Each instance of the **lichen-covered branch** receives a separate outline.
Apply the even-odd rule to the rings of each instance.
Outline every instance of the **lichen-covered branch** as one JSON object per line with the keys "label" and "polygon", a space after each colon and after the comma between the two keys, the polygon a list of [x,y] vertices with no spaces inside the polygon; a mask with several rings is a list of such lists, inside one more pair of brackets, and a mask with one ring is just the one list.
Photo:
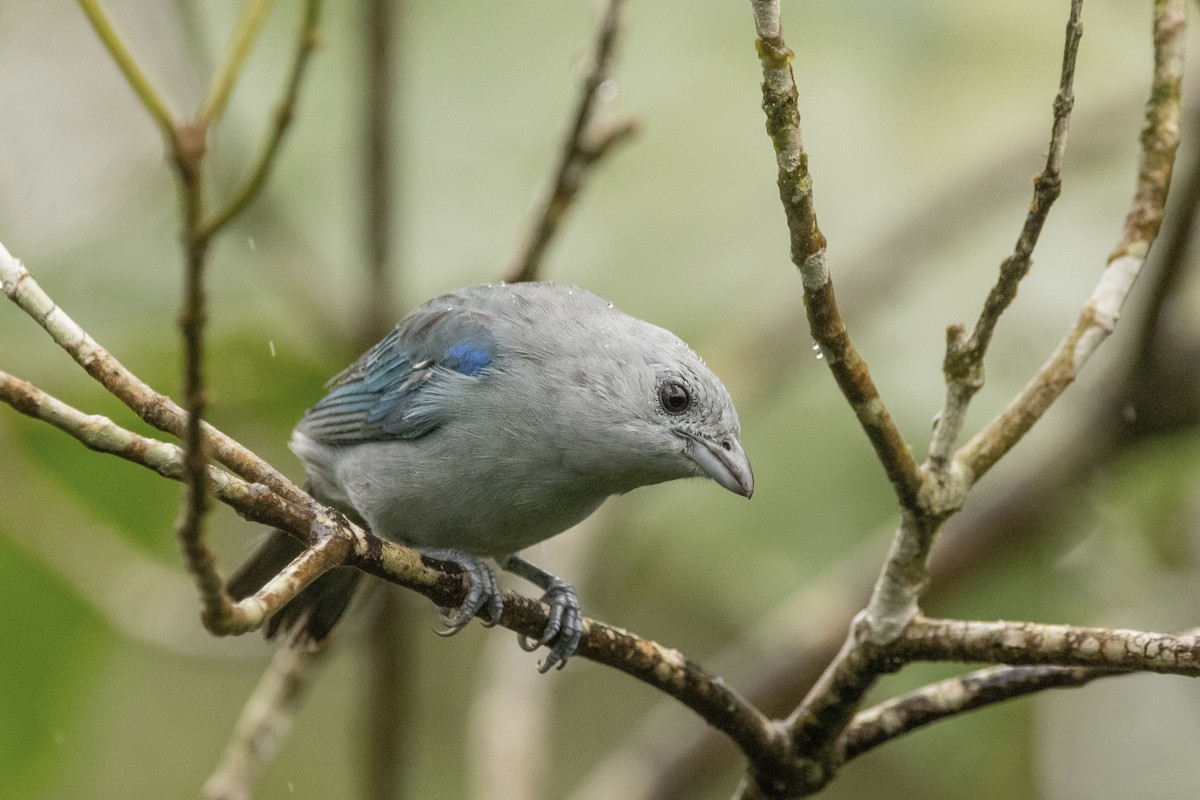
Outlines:
{"label": "lichen-covered branch", "polygon": [[904,508],[915,508],[923,479],[917,464],[881,398],[864,361],[855,348],[840,315],[826,263],[826,241],[819,228],[813,202],[812,179],[802,141],[797,89],[791,66],[793,54],[782,37],[779,0],[752,0],[757,36],[756,45],[763,75],[762,94],[767,130],[774,147],[778,169],[778,185],[790,235],[791,259],[800,271],[811,334],[875,450]]}
{"label": "lichen-covered branch", "polygon": [[1140,271],[1161,225],[1180,133],[1180,104],[1186,22],[1185,0],[1156,0],[1154,7],[1154,74],[1141,137],[1141,156],[1135,193],[1121,236],[1096,287],[1076,321],[1045,364],[1003,412],[990,422],[959,450],[954,458],[967,469],[972,481],[981,477],[1030,430],[1055,400],[1072,383],[1091,356],[1114,329],[1124,303]]}
{"label": "lichen-covered branch", "polygon": [[[20,261],[14,258],[0,242],[0,288],[9,299],[28,314],[82,367],[110,393],[152,427],[182,438],[186,413],[170,398],[155,391],[131,372],[88,334],[48,296]],[[314,501],[277,470],[227,435],[205,423],[202,427],[207,445],[214,458],[247,481],[263,484],[286,501],[300,506],[311,505]]]}
{"label": "lichen-covered branch", "polygon": [[945,661],[994,663],[1016,665],[1051,664],[1061,666],[1079,666],[1200,676],[1200,638],[1193,634],[1178,635],[1137,631],[1004,621],[988,622],[919,617],[913,620],[891,647],[894,655],[907,661]]}
{"label": "lichen-covered branch", "polygon": [[1067,25],[1059,88],[1053,104],[1053,122],[1045,166],[1034,179],[1034,194],[1014,250],[1001,264],[999,277],[989,293],[970,337],[960,325],[951,326],[947,332],[947,349],[943,369],[946,380],[946,397],[935,425],[929,452],[929,466],[938,472],[944,469],[957,443],[971,398],[984,385],[983,360],[1000,317],[1016,297],[1018,286],[1030,269],[1033,252],[1052,205],[1061,192],[1061,172],[1071,111],[1074,105],[1073,84],[1077,53],[1083,31],[1081,19],[1082,0],[1073,0]]}
{"label": "lichen-covered branch", "polygon": [[1079,667],[1035,666],[994,666],[931,684],[891,699],[856,714],[841,737],[839,744],[839,761],[848,761],[872,749],[920,728],[966,712],[1049,689],[1079,687],[1099,678],[1128,673]]}
{"label": "lichen-covered branch", "polygon": [[[967,492],[980,474],[977,461],[950,458],[970,397],[982,383],[982,360],[999,316],[1012,301],[1061,182],[1060,171],[1072,97],[1071,87],[1079,38],[1081,3],[1072,3],[1047,165],[1035,182],[1035,199],[1013,253],[1007,260],[970,337],[962,330],[952,330],[945,367],[948,386],[946,408],[934,434],[929,464],[912,478],[910,496],[888,469],[902,503],[902,519],[869,605],[855,622],[842,648],[813,689],[787,721],[793,749],[803,768],[793,767],[783,775],[764,775],[752,765],[739,797],[788,796],[818,789],[839,766],[839,737],[878,675],[923,656],[907,650],[908,637],[919,619],[918,599],[926,584],[928,551],[943,522],[961,507]],[[827,299],[814,289],[828,285],[823,243],[812,206],[811,182],[800,138],[795,84],[790,67],[790,53],[781,37],[778,2],[754,0],[767,124],[779,160],[779,184],[791,234],[793,260],[801,268],[811,329],[837,376],[841,357],[831,358],[820,333],[845,333],[839,321],[831,325],[837,307],[821,305]],[[1170,1],[1156,3],[1155,41],[1156,61],[1152,106],[1157,99],[1159,111],[1149,110],[1147,127],[1158,134],[1143,136],[1144,155],[1134,207],[1143,210],[1157,203],[1160,216],[1178,132],[1178,83],[1181,71],[1180,31]],[[1083,316],[1107,318],[1109,331],[1132,282],[1128,269],[1111,268]],[[1143,248],[1147,250],[1157,227],[1146,222],[1126,225],[1126,241],[1134,232],[1147,235]],[[837,378],[852,406],[864,400],[845,387],[865,384],[843,375]],[[1030,662],[1072,665],[1077,654],[1056,650],[1055,659]],[[885,468],[893,455],[871,436]],[[1089,355],[1099,340],[1080,331]],[[1065,387],[1064,383],[1044,402],[1047,407]],[[848,347],[848,339],[833,339],[835,346]],[[1119,639],[1123,632],[1110,632],[1110,640]],[[1162,192],[1145,190],[1145,186],[1162,187]],[[982,656],[974,660],[1004,660]]]}
{"label": "lichen-covered branch", "polygon": [[601,100],[601,89],[609,79],[611,59],[618,35],[624,0],[607,0],[596,30],[591,53],[591,62],[573,116],[571,124],[563,141],[555,174],[532,222],[523,244],[504,274],[504,281],[515,282],[537,279],[546,248],[557,231],[582,183],[585,172],[614,146],[635,133],[636,125],[628,120],[616,123],[604,130],[596,130],[593,119]]}

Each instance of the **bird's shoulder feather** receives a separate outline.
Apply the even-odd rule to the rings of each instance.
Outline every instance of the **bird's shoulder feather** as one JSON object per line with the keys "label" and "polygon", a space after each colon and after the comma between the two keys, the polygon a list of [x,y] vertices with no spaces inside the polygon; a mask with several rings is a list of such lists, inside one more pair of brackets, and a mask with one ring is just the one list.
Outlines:
{"label": "bird's shoulder feather", "polygon": [[452,399],[475,382],[484,380],[495,365],[498,344],[491,330],[492,319],[486,312],[469,304],[455,304],[456,296],[446,296],[422,305],[361,357],[331,380],[329,393],[307,412],[297,428],[310,438],[332,445],[393,439],[416,439],[444,424],[452,413]]}

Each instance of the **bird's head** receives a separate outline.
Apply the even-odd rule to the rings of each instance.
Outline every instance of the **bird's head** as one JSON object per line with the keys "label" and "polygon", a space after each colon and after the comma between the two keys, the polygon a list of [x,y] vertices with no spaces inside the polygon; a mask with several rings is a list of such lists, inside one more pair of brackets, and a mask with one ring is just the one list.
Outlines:
{"label": "bird's head", "polygon": [[740,441],[740,424],[732,400],[719,379],[690,347],[669,331],[630,316],[607,305],[603,313],[591,320],[589,335],[573,361],[572,381],[580,387],[578,413],[581,441],[580,458],[612,464],[624,492],[641,485],[688,477],[707,477],[728,490],[749,498],[754,490],[753,473]]}

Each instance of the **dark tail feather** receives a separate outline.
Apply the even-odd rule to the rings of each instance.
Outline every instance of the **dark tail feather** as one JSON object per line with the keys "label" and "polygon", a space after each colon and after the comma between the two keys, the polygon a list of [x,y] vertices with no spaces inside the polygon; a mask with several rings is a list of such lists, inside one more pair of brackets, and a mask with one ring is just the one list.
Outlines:
{"label": "dark tail feather", "polygon": [[[282,630],[291,637],[293,644],[318,644],[325,638],[344,613],[352,598],[361,574],[357,569],[340,567],[327,572],[307,587],[295,598],[276,613],[265,625],[265,635],[269,640]],[[276,529],[270,533],[257,550],[227,581],[226,589],[236,601],[254,594],[301,553],[304,548],[291,537]]]}

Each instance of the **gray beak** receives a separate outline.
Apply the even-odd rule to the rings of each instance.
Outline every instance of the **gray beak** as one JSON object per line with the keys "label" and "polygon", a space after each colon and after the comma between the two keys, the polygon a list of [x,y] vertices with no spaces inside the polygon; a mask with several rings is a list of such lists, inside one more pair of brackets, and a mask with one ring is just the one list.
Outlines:
{"label": "gray beak", "polygon": [[723,488],[748,498],[752,497],[754,486],[753,474],[747,457],[738,440],[730,435],[718,441],[680,431],[679,433],[687,443],[687,455],[710,477]]}

